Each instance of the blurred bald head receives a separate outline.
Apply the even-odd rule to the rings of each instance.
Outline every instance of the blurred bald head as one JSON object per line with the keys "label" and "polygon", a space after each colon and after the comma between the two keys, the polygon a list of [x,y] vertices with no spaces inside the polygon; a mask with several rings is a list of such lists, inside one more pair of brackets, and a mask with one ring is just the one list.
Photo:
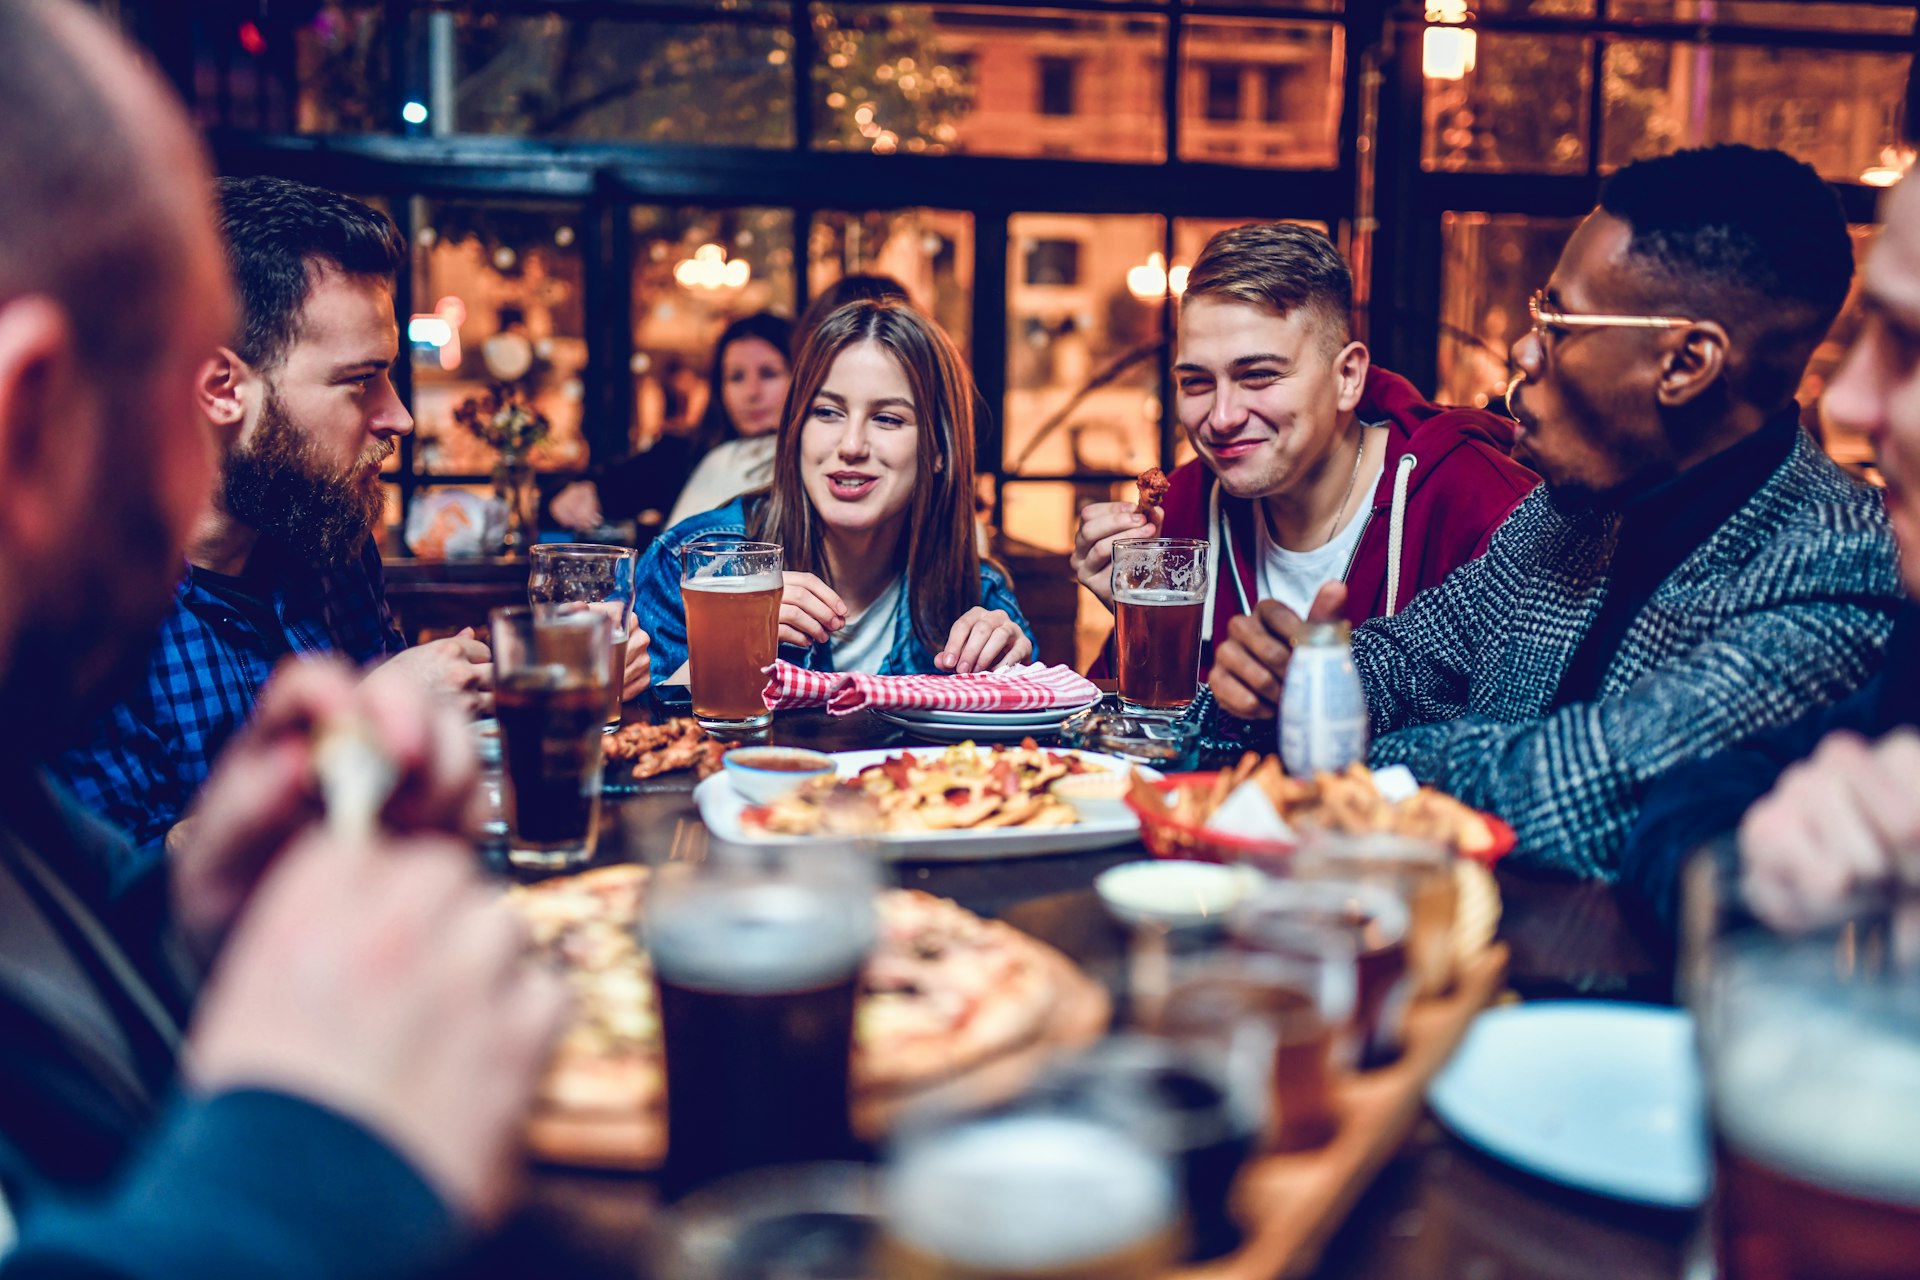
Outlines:
{"label": "blurred bald head", "polygon": [[138,669],[171,602],[188,532],[207,501],[213,472],[211,448],[191,390],[198,365],[228,336],[233,308],[211,215],[211,178],[199,142],[173,95],[109,27],[69,0],[0,1],[0,48],[9,51],[0,84],[0,724],[85,728],[85,714],[115,689],[115,675]]}

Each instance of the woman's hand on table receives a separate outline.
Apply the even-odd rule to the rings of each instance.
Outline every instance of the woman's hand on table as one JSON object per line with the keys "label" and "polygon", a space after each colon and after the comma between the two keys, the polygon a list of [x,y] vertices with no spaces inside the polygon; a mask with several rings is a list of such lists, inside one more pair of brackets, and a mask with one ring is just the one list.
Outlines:
{"label": "woman's hand on table", "polygon": [[629,611],[626,628],[628,636],[624,650],[625,661],[622,676],[622,701],[628,701],[637,697],[649,687],[651,674],[650,636],[638,626],[637,615]]}
{"label": "woman's hand on table", "polygon": [[945,646],[934,660],[941,670],[957,674],[1000,670],[1025,661],[1034,653],[1032,642],[1004,610],[989,610],[977,605],[965,613],[953,624]]}
{"label": "woman's hand on table", "polygon": [[825,643],[845,625],[848,611],[843,599],[814,574],[789,571],[783,574],[784,587],[779,619],[779,640],[781,644],[804,648]]}

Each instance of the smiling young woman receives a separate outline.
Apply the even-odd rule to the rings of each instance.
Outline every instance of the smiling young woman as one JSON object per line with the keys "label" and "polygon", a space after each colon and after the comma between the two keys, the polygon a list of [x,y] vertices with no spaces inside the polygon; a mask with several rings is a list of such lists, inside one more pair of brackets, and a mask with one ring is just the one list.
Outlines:
{"label": "smiling young woman", "polygon": [[744,536],[782,545],[787,569],[781,615],[782,656],[815,669],[895,674],[990,670],[1026,660],[1034,654],[1031,634],[1003,571],[980,553],[973,520],[974,450],[971,379],[951,341],[936,323],[903,302],[882,300],[853,302],[829,315],[797,354],[768,488],[676,525],[651,546],[642,565],[641,619],[653,639],[656,670],[674,671],[686,656],[685,622],[678,589],[679,549],[701,537]]}

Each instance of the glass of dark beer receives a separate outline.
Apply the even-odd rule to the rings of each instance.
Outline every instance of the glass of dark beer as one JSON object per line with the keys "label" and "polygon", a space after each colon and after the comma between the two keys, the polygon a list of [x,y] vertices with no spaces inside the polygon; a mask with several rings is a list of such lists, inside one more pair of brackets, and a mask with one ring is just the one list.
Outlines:
{"label": "glass of dark beer", "polygon": [[597,842],[604,766],[601,739],[613,674],[609,618],[599,611],[563,612],[555,605],[496,608],[490,616],[494,671],[494,695],[504,769],[509,861],[519,865],[551,869],[579,865],[592,859]]}
{"label": "glass of dark beer", "polygon": [[1716,1164],[1715,1216],[1720,1275],[1728,1280],[1876,1280],[1916,1274],[1920,1258],[1920,974],[1901,954],[1901,928],[1863,922],[1789,939],[1754,928],[1729,937],[1715,949],[1700,1006],[1700,1029]]}
{"label": "glass of dark beer", "polygon": [[635,599],[638,553],[631,548],[591,544],[540,544],[530,550],[529,603],[593,607],[607,615],[612,626],[611,646],[613,677],[606,727],[609,733],[620,725],[626,649]]}
{"label": "glass of dark beer", "polygon": [[783,589],[783,552],[777,544],[709,537],[682,547],[682,593],[686,624],[692,700],[695,717],[705,730],[719,736],[738,736],[764,729],[773,719],[764,702],[765,671],[777,657],[779,613]]}
{"label": "glass of dark beer", "polygon": [[860,974],[876,937],[874,854],[859,841],[823,841],[788,847],[738,846],[708,839],[704,847],[683,842],[655,866],[644,927],[659,990],[667,1086],[668,1150],[660,1182],[669,1199],[733,1173],[762,1166],[854,1158],[860,1149],[852,1131],[849,1094],[855,1001]]}
{"label": "glass of dark beer", "polygon": [[1157,538],[1120,540],[1113,543],[1112,585],[1116,620],[1120,696],[1124,706],[1133,710],[1185,708],[1197,694],[1202,621],[1209,585],[1208,564],[1209,544],[1203,540]]}

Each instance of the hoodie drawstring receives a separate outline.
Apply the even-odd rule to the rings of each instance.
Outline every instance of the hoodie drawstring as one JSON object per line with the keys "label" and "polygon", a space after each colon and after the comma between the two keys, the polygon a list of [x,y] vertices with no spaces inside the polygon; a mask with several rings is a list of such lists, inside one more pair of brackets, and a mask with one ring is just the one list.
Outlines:
{"label": "hoodie drawstring", "polygon": [[1416,456],[1409,451],[1399,457],[1394,481],[1390,517],[1385,616],[1391,618],[1397,612],[1406,503],[1410,478],[1417,461]]}

